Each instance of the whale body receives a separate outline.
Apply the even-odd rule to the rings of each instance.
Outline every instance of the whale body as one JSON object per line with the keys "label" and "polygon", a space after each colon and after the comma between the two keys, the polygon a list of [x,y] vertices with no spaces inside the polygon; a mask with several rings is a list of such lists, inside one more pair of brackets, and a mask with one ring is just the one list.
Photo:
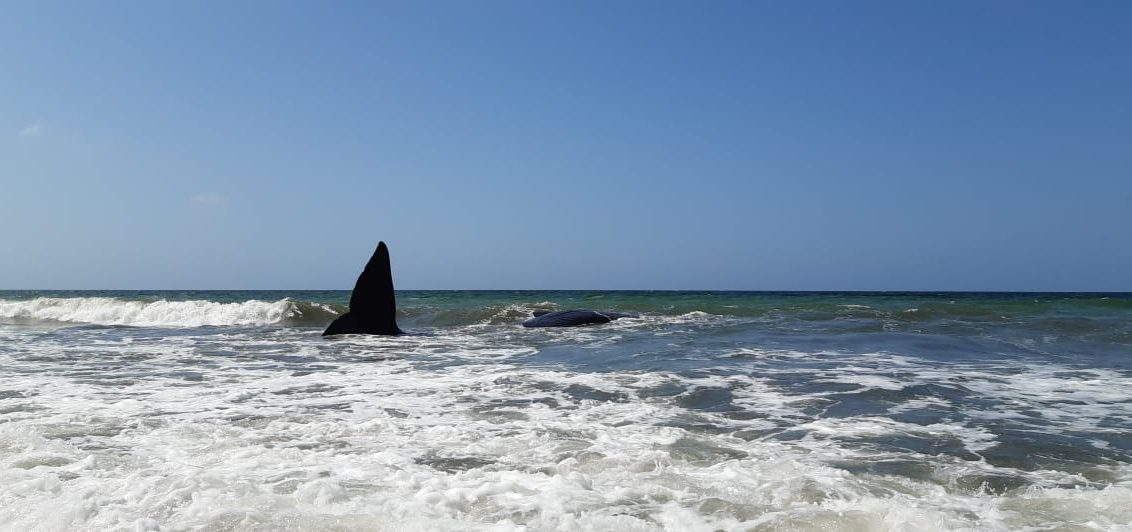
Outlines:
{"label": "whale body", "polygon": [[345,334],[398,335],[403,333],[396,324],[396,308],[389,255],[387,245],[381,241],[358,278],[351,295],[349,312],[340,316],[331,323],[323,333],[323,336]]}
{"label": "whale body", "polygon": [[[389,253],[386,245],[382,240],[359,276],[351,294],[348,312],[335,319],[323,332],[323,336],[346,334],[392,335],[405,334],[396,324],[396,308]],[[522,323],[523,327],[569,327],[605,323],[624,317],[639,317],[634,314],[610,311],[598,311],[587,309],[574,309],[561,311],[535,311],[534,317]]]}
{"label": "whale body", "polygon": [[523,327],[568,327],[606,323],[624,317],[639,317],[633,314],[610,311],[598,311],[587,309],[574,309],[562,311],[534,311],[534,317],[522,323]]}

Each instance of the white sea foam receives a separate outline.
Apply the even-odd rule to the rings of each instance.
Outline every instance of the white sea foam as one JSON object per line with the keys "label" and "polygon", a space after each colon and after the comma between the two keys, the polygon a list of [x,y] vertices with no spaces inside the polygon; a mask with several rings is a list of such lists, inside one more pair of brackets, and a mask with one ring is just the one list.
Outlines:
{"label": "white sea foam", "polygon": [[158,327],[241,326],[249,326],[273,324],[296,316],[297,309],[291,300],[265,301],[254,300],[241,302],[223,303],[199,300],[183,301],[136,301],[102,297],[81,297],[77,298],[39,298],[28,300],[0,300],[0,321],[38,321]]}
{"label": "white sea foam", "polygon": [[[510,332],[321,340],[317,332],[294,329],[216,334],[190,331],[155,339],[128,336],[129,331],[75,330],[56,335],[0,326],[0,435],[0,529],[271,530],[342,529],[387,530],[1001,530],[1069,528],[1118,529],[1132,523],[1132,470],[1120,464],[1109,467],[1110,484],[1066,490],[1062,484],[1083,484],[1067,473],[1053,470],[1023,471],[975,460],[849,445],[845,441],[896,435],[957,440],[976,453],[995,442],[980,422],[994,412],[971,412],[973,421],[918,425],[874,415],[814,419],[796,394],[772,384],[773,369],[747,373],[593,372],[521,364],[533,349]],[[1057,429],[1086,426],[1100,417],[1127,414],[1128,406],[1111,400],[1132,388],[1132,379],[1113,372],[1065,372],[1063,368],[1011,368],[1026,372],[1007,382],[993,368],[916,366],[916,375],[889,376],[890,369],[912,367],[915,361],[883,354],[800,353],[742,348],[749,358],[845,359],[846,376],[816,374],[814,379],[894,390],[897,383],[948,382],[961,378],[965,387],[999,400],[1015,399],[1032,408],[1066,407],[1073,416],[1053,416]],[[746,420],[687,406],[693,397],[711,391],[730,395],[732,403],[764,417]],[[911,461],[925,466],[925,478],[850,470],[885,461]],[[1014,476],[1032,484],[1002,495],[979,489],[977,479]],[[797,433],[797,438],[751,435],[770,428]]]}

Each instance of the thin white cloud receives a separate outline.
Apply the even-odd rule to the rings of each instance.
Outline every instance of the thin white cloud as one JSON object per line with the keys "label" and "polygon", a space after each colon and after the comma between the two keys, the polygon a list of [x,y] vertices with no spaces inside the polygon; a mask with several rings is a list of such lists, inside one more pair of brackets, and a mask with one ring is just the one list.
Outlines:
{"label": "thin white cloud", "polygon": [[18,138],[33,138],[42,136],[46,130],[45,125],[41,122],[37,121],[22,128],[18,134]]}
{"label": "thin white cloud", "polygon": [[206,206],[217,206],[225,204],[228,200],[227,196],[216,194],[197,194],[190,197],[191,204]]}

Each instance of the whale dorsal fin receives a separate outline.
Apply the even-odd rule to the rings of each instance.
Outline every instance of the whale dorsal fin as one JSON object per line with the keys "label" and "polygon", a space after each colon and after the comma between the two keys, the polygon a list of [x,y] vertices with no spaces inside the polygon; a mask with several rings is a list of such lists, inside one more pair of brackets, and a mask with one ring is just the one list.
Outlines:
{"label": "whale dorsal fin", "polygon": [[349,312],[335,319],[322,335],[345,334],[364,334],[393,335],[403,333],[396,325],[396,308],[388,248],[384,242],[380,242],[376,250],[359,276],[351,295]]}
{"label": "whale dorsal fin", "polygon": [[350,301],[350,311],[363,314],[383,313],[392,316],[396,309],[389,253],[386,245],[382,240],[369,260],[354,286]]}

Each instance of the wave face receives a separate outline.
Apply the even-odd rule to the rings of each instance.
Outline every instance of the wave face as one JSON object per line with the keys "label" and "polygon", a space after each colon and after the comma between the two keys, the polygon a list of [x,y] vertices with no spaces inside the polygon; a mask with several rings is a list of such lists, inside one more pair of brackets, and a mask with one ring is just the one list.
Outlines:
{"label": "wave face", "polygon": [[[661,292],[485,291],[398,291],[398,323],[407,331],[437,332],[451,329],[518,326],[535,312],[581,308],[602,309],[640,314],[641,319],[621,320],[610,326],[646,329],[689,324],[717,329],[722,334],[730,334],[737,327],[753,333],[776,334],[794,339],[861,338],[871,345],[880,337],[897,342],[926,334],[941,335],[955,340],[993,338],[1012,344],[1054,341],[1099,344],[1106,352],[1110,346],[1132,343],[1132,294],[1012,294]],[[323,327],[348,310],[349,291],[0,291],[0,325],[70,324],[167,328],[216,327]]]}
{"label": "wave face", "polygon": [[344,310],[333,305],[290,300],[286,298],[275,301],[252,300],[240,302],[217,302],[205,300],[172,301],[166,300],[149,301],[127,300],[110,297],[85,297],[67,298],[41,297],[28,300],[0,300],[0,322],[17,323],[75,323],[118,326],[159,327],[246,326],[286,325],[316,325],[329,321]]}

